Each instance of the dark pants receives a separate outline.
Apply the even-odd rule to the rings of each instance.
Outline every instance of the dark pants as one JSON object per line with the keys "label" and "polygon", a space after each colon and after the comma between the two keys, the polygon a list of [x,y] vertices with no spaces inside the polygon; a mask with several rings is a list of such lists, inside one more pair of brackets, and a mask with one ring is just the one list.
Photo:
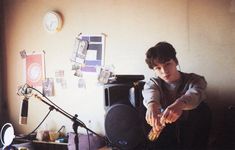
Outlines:
{"label": "dark pants", "polygon": [[147,144],[146,149],[151,150],[203,150],[207,149],[207,147],[209,136],[211,125],[211,112],[207,104],[203,102],[197,107],[198,108],[189,111],[185,111],[181,117],[175,123],[169,124],[165,127],[157,140],[158,141],[152,142],[148,141]]}

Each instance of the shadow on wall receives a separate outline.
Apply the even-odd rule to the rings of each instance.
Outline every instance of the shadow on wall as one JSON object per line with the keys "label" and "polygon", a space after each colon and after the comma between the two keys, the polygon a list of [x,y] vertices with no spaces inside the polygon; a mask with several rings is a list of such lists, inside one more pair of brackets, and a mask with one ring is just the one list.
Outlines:
{"label": "shadow on wall", "polygon": [[8,111],[7,110],[7,106],[5,105],[7,105],[4,101],[0,101],[0,103],[3,105],[0,105],[1,106],[0,109],[0,127],[1,127],[6,123],[9,121]]}
{"label": "shadow on wall", "polygon": [[[209,144],[209,149],[214,150],[219,150],[223,149],[230,150],[234,150],[235,148],[235,102],[230,100],[234,100],[230,96],[226,96],[224,95],[221,99],[218,95],[217,97],[218,93],[212,94],[213,93],[208,93],[209,100],[208,103],[212,111],[212,127],[210,139]],[[226,101],[229,100],[231,101]]]}

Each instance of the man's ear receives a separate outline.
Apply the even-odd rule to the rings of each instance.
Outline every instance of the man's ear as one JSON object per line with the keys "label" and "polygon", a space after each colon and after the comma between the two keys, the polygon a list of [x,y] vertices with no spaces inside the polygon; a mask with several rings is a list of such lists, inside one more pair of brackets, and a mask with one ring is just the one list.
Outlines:
{"label": "man's ear", "polygon": [[179,64],[178,63],[178,59],[176,58],[173,60],[175,61],[178,66]]}

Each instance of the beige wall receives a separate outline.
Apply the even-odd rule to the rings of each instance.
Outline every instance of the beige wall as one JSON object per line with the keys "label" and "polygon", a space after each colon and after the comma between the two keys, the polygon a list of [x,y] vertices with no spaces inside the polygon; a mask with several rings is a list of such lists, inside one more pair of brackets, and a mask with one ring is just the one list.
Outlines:
{"label": "beige wall", "polygon": [[187,54],[189,59],[185,59],[185,60],[194,64],[192,68],[191,65],[185,65],[189,71],[190,70],[200,72],[206,76],[208,83],[208,87],[209,103],[213,111],[213,117],[214,119],[213,124],[214,134],[220,135],[215,132],[219,132],[224,128],[225,124],[231,122],[223,122],[224,112],[229,105],[235,105],[235,50],[235,45],[234,41],[235,37],[235,0],[222,0],[224,1],[216,0],[217,1],[209,0],[204,1],[202,0],[197,1],[195,0],[190,2],[189,13],[190,18],[189,19],[189,37],[190,41],[189,44],[190,50]]}
{"label": "beige wall", "polygon": [[[176,0],[140,0],[136,1],[126,0],[98,0],[94,1],[70,0],[52,0],[48,1],[44,0],[4,0],[5,26],[5,42],[6,61],[7,93],[6,97],[8,101],[9,113],[11,121],[19,131],[29,132],[38,124],[46,113],[48,107],[42,103],[35,100],[30,101],[28,124],[27,126],[18,126],[18,116],[20,109],[21,98],[16,95],[17,86],[24,83],[23,68],[23,61],[18,53],[25,49],[29,54],[33,51],[39,52],[45,49],[46,55],[46,72],[47,77],[53,77],[56,70],[60,69],[65,70],[65,77],[69,86],[66,90],[56,89],[56,96],[51,98],[54,102],[72,114],[78,113],[78,118],[87,124],[88,120],[92,120],[90,127],[94,130],[100,133],[104,133],[103,128],[104,115],[102,87],[96,85],[96,81],[94,77],[88,80],[86,89],[77,89],[77,77],[73,77],[73,71],[71,71],[71,63],[69,60],[73,47],[74,38],[78,33],[89,34],[98,34],[103,33],[107,34],[106,40],[105,61],[106,65],[114,65],[118,74],[144,74],[147,79],[154,74],[147,67],[144,62],[144,55],[147,49],[162,40],[172,43],[178,51],[178,56],[182,71],[189,72],[196,72],[205,76],[208,82],[209,102],[213,110],[217,110],[223,104],[234,104],[235,96],[235,84],[233,84],[235,80],[235,54],[234,50],[235,26],[234,8],[232,0]],[[57,10],[63,15],[64,23],[61,32],[54,34],[48,34],[43,28],[42,23],[43,15],[50,10]],[[67,131],[71,131],[71,122],[63,116],[54,111],[47,120],[47,124],[48,128],[58,129],[61,125],[66,124]]]}

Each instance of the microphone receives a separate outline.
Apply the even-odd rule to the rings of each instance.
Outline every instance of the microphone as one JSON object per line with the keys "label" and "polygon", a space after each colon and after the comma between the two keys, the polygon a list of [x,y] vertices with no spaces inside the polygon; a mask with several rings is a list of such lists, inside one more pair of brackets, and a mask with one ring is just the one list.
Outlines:
{"label": "microphone", "polygon": [[28,110],[28,99],[30,98],[25,97],[22,102],[21,107],[21,114],[19,120],[19,124],[23,125],[27,124]]}
{"label": "microphone", "polygon": [[30,96],[31,98],[32,94],[32,89],[28,84],[24,84],[26,85],[20,86],[18,88],[17,94],[20,96],[24,96],[24,99],[22,100],[21,107],[21,112],[19,118],[19,124],[23,125],[27,124],[28,110],[28,100]]}
{"label": "microphone", "polygon": [[22,85],[18,87],[17,94],[20,96],[30,97],[32,93],[32,88],[27,84],[23,85]]}

